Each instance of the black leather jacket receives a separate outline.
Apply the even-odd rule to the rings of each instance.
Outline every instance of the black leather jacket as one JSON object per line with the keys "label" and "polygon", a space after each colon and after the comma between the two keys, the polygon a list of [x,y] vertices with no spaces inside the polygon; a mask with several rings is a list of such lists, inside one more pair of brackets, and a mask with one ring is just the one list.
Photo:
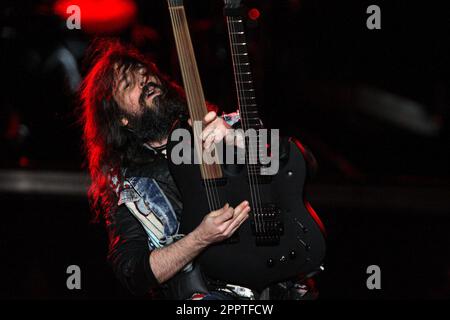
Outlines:
{"label": "black leather jacket", "polygon": [[[152,289],[160,287],[151,269],[149,262],[149,256],[152,249],[149,245],[149,240],[147,234],[140,223],[130,212],[126,206],[122,203],[115,211],[108,214],[106,224],[109,236],[109,250],[108,259],[119,281],[135,295],[142,295],[147,293]],[[179,192],[175,184],[169,171],[166,158],[161,154],[146,148],[140,158],[148,161],[133,164],[128,167],[125,174],[125,178],[130,177],[146,177],[154,179],[162,190],[172,205],[178,217],[181,212],[182,206]]]}

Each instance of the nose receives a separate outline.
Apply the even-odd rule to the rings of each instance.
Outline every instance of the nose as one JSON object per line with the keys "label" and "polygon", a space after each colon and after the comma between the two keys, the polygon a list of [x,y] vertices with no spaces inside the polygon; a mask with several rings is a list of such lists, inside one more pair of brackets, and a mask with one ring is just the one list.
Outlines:
{"label": "nose", "polygon": [[146,85],[148,81],[148,77],[146,76],[141,76],[139,80],[139,86],[141,89]]}

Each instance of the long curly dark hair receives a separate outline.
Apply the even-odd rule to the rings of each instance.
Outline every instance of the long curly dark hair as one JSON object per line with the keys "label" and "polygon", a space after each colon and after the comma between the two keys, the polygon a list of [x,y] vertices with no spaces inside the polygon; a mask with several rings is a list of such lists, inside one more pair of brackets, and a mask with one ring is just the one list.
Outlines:
{"label": "long curly dark hair", "polygon": [[88,193],[92,210],[97,220],[102,214],[110,212],[116,208],[117,198],[114,190],[111,186],[111,177],[116,176],[120,182],[121,176],[120,168],[135,160],[143,146],[141,141],[121,124],[120,120],[124,113],[113,98],[113,90],[115,78],[114,66],[124,66],[128,70],[145,66],[150,73],[157,76],[164,85],[170,87],[183,96],[182,90],[165,76],[161,74],[153,63],[145,56],[132,47],[113,39],[98,39],[88,48],[87,61],[90,67],[80,87],[79,95],[81,104],[80,121],[83,128],[83,139],[87,162],[91,178],[91,183]]}

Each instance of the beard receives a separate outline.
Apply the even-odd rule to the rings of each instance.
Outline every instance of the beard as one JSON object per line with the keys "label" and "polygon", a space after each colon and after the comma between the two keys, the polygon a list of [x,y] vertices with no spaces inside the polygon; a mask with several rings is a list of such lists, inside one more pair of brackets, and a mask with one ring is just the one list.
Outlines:
{"label": "beard", "polygon": [[[177,120],[187,119],[188,115],[187,105],[185,100],[176,89],[169,85],[162,85],[160,86],[154,83],[149,83],[143,88],[142,93],[139,99],[139,104],[142,111],[140,115],[128,115],[129,125],[133,132],[142,143],[151,142],[159,142],[168,137],[172,128]],[[146,97],[149,85],[162,90],[161,94],[153,98],[153,105],[149,107],[146,103]]]}

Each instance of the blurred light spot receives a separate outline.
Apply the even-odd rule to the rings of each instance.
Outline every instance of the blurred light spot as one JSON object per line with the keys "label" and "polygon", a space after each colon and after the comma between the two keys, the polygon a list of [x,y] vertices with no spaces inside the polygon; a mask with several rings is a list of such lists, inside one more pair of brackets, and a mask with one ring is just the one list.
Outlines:
{"label": "blurred light spot", "polygon": [[259,9],[253,8],[249,10],[248,14],[249,18],[253,20],[257,20],[260,16],[260,11],[258,10]]}
{"label": "blurred light spot", "polygon": [[71,15],[66,12],[68,6],[73,5],[79,6],[81,14],[81,29],[87,32],[98,33],[110,33],[119,31],[129,26],[130,23],[135,20],[137,10],[135,2],[132,0],[76,0],[72,1],[68,0],[59,0],[55,2],[54,8],[54,12],[63,19],[66,19]]}
{"label": "blurred light spot", "polygon": [[9,117],[6,127],[5,138],[8,140],[14,140],[18,138],[19,136],[19,132],[21,121],[20,117],[18,113],[14,112]]}
{"label": "blurred light spot", "polygon": [[19,166],[22,167],[28,167],[29,165],[29,158],[25,156],[23,156],[19,158]]}

